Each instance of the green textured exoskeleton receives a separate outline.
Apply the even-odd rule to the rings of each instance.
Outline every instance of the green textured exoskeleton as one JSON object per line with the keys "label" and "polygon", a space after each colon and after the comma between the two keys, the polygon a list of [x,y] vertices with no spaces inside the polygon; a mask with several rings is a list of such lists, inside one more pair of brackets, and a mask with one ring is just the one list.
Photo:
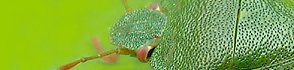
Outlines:
{"label": "green textured exoskeleton", "polygon": [[164,8],[166,12],[164,13],[168,19],[165,29],[161,38],[161,41],[152,54],[151,59],[151,64],[154,69],[165,70],[180,70],[209,69],[215,69],[220,70],[227,69],[231,70],[246,69],[278,69],[285,70],[294,69],[294,1],[292,0],[163,0],[160,4],[162,8]]}
{"label": "green textured exoskeleton", "polygon": [[142,45],[151,40],[157,35],[161,35],[164,30],[167,20],[166,16],[165,15],[160,13],[160,11],[150,9],[144,8],[146,9],[141,9],[130,12],[129,12],[119,20],[119,22],[114,25],[111,30],[111,38],[114,45],[126,47],[132,50],[134,50],[138,48]]}
{"label": "green textured exoskeleton", "polygon": [[[164,30],[167,20],[166,16],[159,10],[159,6],[158,6],[154,9],[150,8],[148,9],[146,8],[137,10],[130,12],[129,12],[119,20],[119,22],[114,25],[111,30],[111,35],[112,43],[117,46],[129,49],[130,50],[135,50],[136,55],[136,57],[142,62],[147,62],[147,61],[154,49],[160,42],[160,37]],[[131,55],[131,56],[135,56],[135,55]]]}

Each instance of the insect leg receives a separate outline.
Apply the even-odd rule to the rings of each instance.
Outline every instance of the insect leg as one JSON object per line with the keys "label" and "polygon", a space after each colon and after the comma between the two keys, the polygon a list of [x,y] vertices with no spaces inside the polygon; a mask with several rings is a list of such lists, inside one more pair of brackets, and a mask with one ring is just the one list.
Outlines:
{"label": "insect leg", "polygon": [[[110,55],[103,57],[102,56],[103,61],[105,61],[109,63],[116,63],[116,62],[118,58],[118,54],[110,54]],[[92,40],[92,42],[96,49],[98,53],[102,53],[104,51],[99,41],[95,36]]]}
{"label": "insect leg", "polygon": [[124,6],[126,11],[129,12],[132,10],[130,9],[128,4],[128,0],[122,0]]}

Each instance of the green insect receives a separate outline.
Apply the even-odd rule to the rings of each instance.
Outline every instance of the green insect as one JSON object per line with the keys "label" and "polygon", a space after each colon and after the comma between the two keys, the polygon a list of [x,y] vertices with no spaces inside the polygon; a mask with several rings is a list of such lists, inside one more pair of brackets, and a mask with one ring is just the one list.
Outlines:
{"label": "green insect", "polygon": [[124,16],[112,28],[111,36],[114,44],[120,47],[116,49],[99,54],[99,55],[83,58],[67,65],[63,67],[65,69],[70,68],[81,62],[102,57],[114,53],[128,55],[136,57],[143,62],[149,62],[154,69],[165,70],[180,70],[203,69],[228,69],[232,70],[241,69],[281,69],[283,70],[294,69],[294,0],[163,0],[158,3],[152,4],[150,8],[146,8],[135,10],[131,10]]}

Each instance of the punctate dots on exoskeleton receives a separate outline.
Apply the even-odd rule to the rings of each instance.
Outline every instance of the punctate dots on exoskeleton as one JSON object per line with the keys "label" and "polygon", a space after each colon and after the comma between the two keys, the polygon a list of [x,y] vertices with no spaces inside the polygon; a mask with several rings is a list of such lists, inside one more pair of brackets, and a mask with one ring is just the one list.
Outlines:
{"label": "punctate dots on exoskeleton", "polygon": [[138,48],[142,45],[143,45],[148,41],[153,39],[155,35],[161,35],[164,30],[165,24],[166,26],[167,19],[164,14],[163,15],[160,11],[151,9],[144,8],[144,9],[135,10],[131,12],[129,12],[120,19],[119,22],[114,25],[111,30],[111,35],[112,43],[117,46],[121,46],[126,47],[133,50]]}

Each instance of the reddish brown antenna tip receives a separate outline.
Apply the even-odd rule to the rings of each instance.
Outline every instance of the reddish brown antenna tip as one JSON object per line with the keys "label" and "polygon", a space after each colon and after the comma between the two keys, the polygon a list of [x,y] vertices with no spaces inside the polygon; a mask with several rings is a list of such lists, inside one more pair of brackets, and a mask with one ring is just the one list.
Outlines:
{"label": "reddish brown antenna tip", "polygon": [[59,68],[59,70],[68,70],[72,68],[82,62],[80,61],[82,60],[77,60],[73,62],[65,65]]}

